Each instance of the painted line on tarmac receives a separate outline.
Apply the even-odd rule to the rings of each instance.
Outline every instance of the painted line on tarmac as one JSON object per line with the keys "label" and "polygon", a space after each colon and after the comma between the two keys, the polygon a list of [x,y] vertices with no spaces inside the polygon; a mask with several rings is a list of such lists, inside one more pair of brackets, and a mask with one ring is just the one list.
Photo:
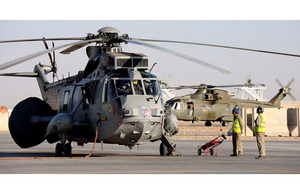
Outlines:
{"label": "painted line on tarmac", "polygon": [[[227,165],[215,163],[214,163],[196,162],[180,160],[166,159],[159,158],[145,157],[139,157],[133,156],[135,157],[125,156],[113,156],[111,157],[117,158],[134,159],[148,160],[159,161],[164,161],[181,163],[188,164],[198,164],[216,166],[226,167],[230,167],[244,169],[250,170],[249,169],[253,170],[269,171],[272,173],[277,172],[284,173],[288,173],[299,174],[300,172],[300,171],[294,171],[275,169],[268,169],[257,167],[252,167],[236,165]],[[178,158],[180,158],[179,156]]]}

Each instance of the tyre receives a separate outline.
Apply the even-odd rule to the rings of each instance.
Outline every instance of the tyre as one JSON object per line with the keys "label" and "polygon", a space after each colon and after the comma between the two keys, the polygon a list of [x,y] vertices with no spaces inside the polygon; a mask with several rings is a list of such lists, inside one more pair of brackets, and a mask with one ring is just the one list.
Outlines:
{"label": "tyre", "polygon": [[210,155],[213,156],[214,154],[213,148],[211,148],[210,151]]}
{"label": "tyre", "polygon": [[60,157],[62,156],[63,149],[63,145],[61,143],[57,143],[55,150],[55,156]]}
{"label": "tyre", "polygon": [[68,144],[65,144],[63,153],[64,151],[65,154],[65,156],[71,156],[72,152],[72,150],[71,143],[67,143]]}
{"label": "tyre", "polygon": [[201,149],[198,149],[198,154],[200,157],[202,153]]}
{"label": "tyre", "polygon": [[166,156],[167,154],[167,148],[162,142],[160,145],[160,155],[162,156]]}

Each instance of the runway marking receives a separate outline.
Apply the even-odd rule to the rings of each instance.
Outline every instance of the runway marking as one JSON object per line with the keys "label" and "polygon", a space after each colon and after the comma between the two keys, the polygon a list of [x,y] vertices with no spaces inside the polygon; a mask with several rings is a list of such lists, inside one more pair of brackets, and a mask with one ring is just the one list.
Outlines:
{"label": "runway marking", "polygon": [[[300,172],[300,171],[291,171],[287,170],[273,169],[268,169],[256,167],[241,166],[237,165],[227,165],[215,163],[197,162],[186,161],[180,160],[167,159],[163,159],[147,157],[143,157],[121,156],[113,156],[111,157],[119,158],[136,159],[148,160],[159,161],[163,161],[176,162],[180,163],[197,164],[202,164],[216,166],[229,167],[245,169],[268,171],[275,172],[290,173],[299,174]],[[179,156],[178,158],[180,158]]]}

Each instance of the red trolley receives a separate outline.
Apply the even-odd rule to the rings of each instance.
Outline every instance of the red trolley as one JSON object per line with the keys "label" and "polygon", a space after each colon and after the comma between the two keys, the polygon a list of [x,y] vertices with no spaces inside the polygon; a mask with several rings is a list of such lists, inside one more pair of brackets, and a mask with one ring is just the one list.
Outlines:
{"label": "red trolley", "polygon": [[209,152],[212,157],[215,153],[215,157],[216,155],[217,157],[218,147],[226,138],[224,134],[221,135],[212,140],[201,146],[200,145],[196,148],[198,148],[198,153],[199,157],[202,153],[202,152],[206,154],[206,156],[208,156]]}

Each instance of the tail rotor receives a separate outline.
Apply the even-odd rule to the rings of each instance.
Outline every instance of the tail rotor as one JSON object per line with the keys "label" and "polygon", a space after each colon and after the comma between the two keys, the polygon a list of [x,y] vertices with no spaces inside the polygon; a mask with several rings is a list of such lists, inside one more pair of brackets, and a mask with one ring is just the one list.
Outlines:
{"label": "tail rotor", "polygon": [[[53,82],[55,77],[57,77],[58,80],[57,71],[57,66],[55,56],[55,51],[53,51],[53,59],[51,53],[48,53],[48,54],[52,68],[53,76],[52,76],[53,78]],[[44,37],[43,38],[43,42],[45,46],[45,47],[48,51],[49,48],[47,43]],[[55,45],[54,47],[54,42],[52,42],[52,46],[54,49]]]}
{"label": "tail rotor", "polygon": [[283,84],[282,86],[282,84],[277,78],[275,79],[276,83],[281,87],[280,91],[281,89],[285,95],[289,95],[293,101],[296,101],[296,98],[290,93],[291,89],[290,86],[294,81],[295,79],[293,78],[291,79],[289,83],[288,83],[286,87],[285,88]]}

